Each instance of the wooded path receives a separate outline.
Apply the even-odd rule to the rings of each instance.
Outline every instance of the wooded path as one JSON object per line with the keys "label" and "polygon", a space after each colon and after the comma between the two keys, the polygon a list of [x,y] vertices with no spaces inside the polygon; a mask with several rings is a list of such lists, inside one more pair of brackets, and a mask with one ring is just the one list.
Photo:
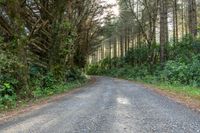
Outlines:
{"label": "wooded path", "polygon": [[94,83],[83,88],[79,91],[64,97],[54,102],[45,105],[39,109],[36,109],[12,119],[5,123],[0,125],[0,132],[3,133],[196,133],[200,132],[200,113],[192,110],[186,107],[156,93],[139,85],[132,83],[133,82],[118,79],[114,79],[106,77],[97,77],[97,81]]}

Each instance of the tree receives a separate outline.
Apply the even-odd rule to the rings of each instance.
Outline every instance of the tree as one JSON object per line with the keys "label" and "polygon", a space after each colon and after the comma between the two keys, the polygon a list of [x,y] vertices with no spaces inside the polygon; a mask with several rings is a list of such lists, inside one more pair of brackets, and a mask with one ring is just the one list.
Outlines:
{"label": "tree", "polygon": [[161,64],[165,62],[166,58],[166,46],[168,42],[168,4],[167,0],[160,0],[160,60]]}
{"label": "tree", "polygon": [[[15,63],[16,57],[20,64],[20,67],[16,70],[16,74],[11,74],[11,71],[7,70],[13,79],[18,81],[16,87],[18,89],[25,93],[31,93],[30,89],[33,84],[34,78],[40,78],[50,75],[61,82],[66,80],[66,74],[70,69],[75,67],[82,68],[86,65],[87,61],[86,62],[87,56],[102,42],[102,25],[107,16],[102,15],[111,5],[106,5],[98,0],[64,0],[0,0],[0,32],[2,40],[3,40],[0,45],[0,50],[6,57],[13,58],[13,64]],[[45,81],[41,79],[41,87],[45,86]],[[1,79],[9,79],[4,77],[5,78],[0,79],[0,86],[5,82]],[[6,72],[2,73],[0,71],[0,75],[6,76]],[[8,56],[11,52],[13,56]],[[35,77],[37,74],[42,76]],[[0,66],[1,68],[6,66]]]}
{"label": "tree", "polygon": [[179,38],[179,34],[178,31],[179,33],[178,26],[178,11],[177,7],[178,9],[177,0],[173,0],[173,39],[174,43],[177,43]]}
{"label": "tree", "polygon": [[188,17],[189,29],[189,33],[194,37],[198,36],[197,35],[197,11],[196,0],[188,0]]}

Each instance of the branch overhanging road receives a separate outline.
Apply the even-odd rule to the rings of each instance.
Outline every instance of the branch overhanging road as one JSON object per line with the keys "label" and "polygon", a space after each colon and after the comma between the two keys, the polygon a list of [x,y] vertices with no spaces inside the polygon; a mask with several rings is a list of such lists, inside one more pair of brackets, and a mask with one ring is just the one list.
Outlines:
{"label": "branch overhanging road", "polygon": [[24,114],[15,118],[10,119],[9,121],[0,125],[0,133],[196,133],[200,132],[200,113],[192,110],[186,107],[156,93],[141,86],[128,81],[103,77],[97,77],[97,81],[95,83],[84,88],[80,91],[48,104],[43,107]]}

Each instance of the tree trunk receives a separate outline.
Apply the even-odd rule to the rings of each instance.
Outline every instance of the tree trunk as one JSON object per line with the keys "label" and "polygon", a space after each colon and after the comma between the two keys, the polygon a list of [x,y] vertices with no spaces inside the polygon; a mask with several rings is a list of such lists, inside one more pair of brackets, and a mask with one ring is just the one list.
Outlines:
{"label": "tree trunk", "polygon": [[189,33],[193,36],[191,37],[196,37],[197,35],[197,11],[196,0],[188,0],[188,14],[189,28]]}
{"label": "tree trunk", "polygon": [[177,9],[177,0],[174,0],[173,5],[173,39],[174,43],[177,43],[178,41],[178,22]]}
{"label": "tree trunk", "polygon": [[167,0],[160,0],[160,61],[162,65],[165,62],[166,58],[166,46],[168,42],[168,13],[167,4]]}
{"label": "tree trunk", "polygon": [[124,56],[123,47],[123,37],[124,36],[120,35],[120,49],[121,53],[120,54],[122,58]]}
{"label": "tree trunk", "polygon": [[113,53],[114,51],[114,58],[118,57],[117,56],[117,41],[115,37],[114,36],[114,41],[113,48],[114,46],[113,51],[114,49]]}

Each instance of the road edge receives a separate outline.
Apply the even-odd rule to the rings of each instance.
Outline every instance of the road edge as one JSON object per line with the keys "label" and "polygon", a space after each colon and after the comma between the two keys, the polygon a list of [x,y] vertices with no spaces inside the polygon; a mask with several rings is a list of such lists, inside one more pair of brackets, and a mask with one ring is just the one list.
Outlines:
{"label": "road edge", "polygon": [[148,89],[162,96],[166,97],[171,100],[172,100],[177,103],[185,106],[191,109],[200,113],[200,101],[196,99],[186,96],[182,94],[177,94],[179,93],[172,92],[162,89],[159,87],[158,86],[146,83],[132,80],[120,78],[111,77],[111,78],[125,80],[141,86],[146,89]]}
{"label": "road edge", "polygon": [[96,81],[96,77],[94,76],[90,76],[90,77],[86,83],[84,83],[84,84],[69,91],[61,93],[62,94],[57,94],[47,97],[43,99],[39,99],[30,103],[26,103],[28,104],[24,107],[20,107],[13,110],[7,112],[3,112],[1,115],[0,120],[0,124],[2,124],[13,118],[23,114],[26,113],[34,111],[40,109],[45,106],[49,104],[50,103],[56,102],[57,101],[63,98],[64,97],[69,96],[75,93],[80,91],[85,88],[95,83]]}

